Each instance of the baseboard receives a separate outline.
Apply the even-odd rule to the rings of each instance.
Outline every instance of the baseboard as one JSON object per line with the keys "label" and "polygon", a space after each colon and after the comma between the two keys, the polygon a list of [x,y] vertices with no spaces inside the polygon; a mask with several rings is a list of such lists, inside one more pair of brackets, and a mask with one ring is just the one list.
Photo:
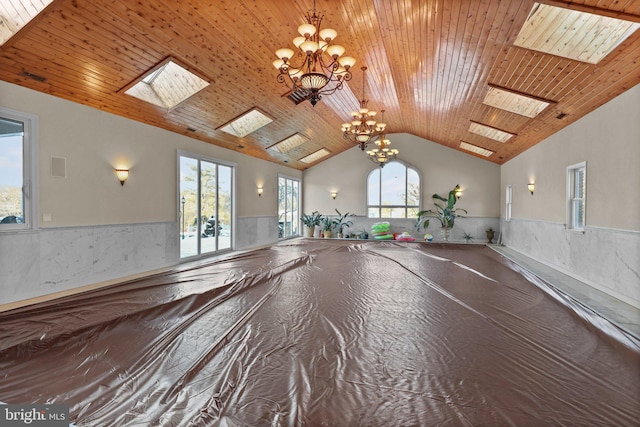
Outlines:
{"label": "baseboard", "polygon": [[119,284],[125,282],[168,271],[174,267],[165,267],[158,269],[134,274],[123,277],[103,281],[91,284],[52,293],[44,295],[17,301],[0,305],[0,313],[40,303],[51,301],[60,298],[74,295]]}
{"label": "baseboard", "polygon": [[638,309],[640,309],[638,302],[610,288],[605,287],[598,283],[580,276],[570,271],[541,259],[530,255],[510,246],[504,245],[511,250],[519,254],[546,266],[568,276],[589,286],[599,291],[609,295],[625,303]]}

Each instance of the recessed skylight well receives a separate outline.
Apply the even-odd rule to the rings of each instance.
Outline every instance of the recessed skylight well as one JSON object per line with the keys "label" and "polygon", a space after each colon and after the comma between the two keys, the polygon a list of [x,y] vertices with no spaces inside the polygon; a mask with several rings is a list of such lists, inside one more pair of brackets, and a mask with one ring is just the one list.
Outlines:
{"label": "recessed skylight well", "polygon": [[169,109],[173,108],[209,85],[209,82],[197,76],[178,64],[172,59],[168,59],[159,66],[154,69],[138,82],[125,91],[126,94],[158,106]]}
{"label": "recessed skylight well", "polygon": [[463,141],[462,140],[459,147],[462,149],[487,157],[491,156],[494,152],[475,145],[473,145]]}
{"label": "recessed skylight well", "polygon": [[599,62],[640,27],[640,23],[574,10],[534,2],[531,12],[513,44],[518,46],[571,59],[594,64]]}
{"label": "recessed skylight well", "polygon": [[475,122],[471,122],[469,129],[470,132],[479,135],[504,143],[510,139],[514,134],[495,128],[482,124]]}
{"label": "recessed skylight well", "polygon": [[267,148],[270,149],[275,149],[281,153],[285,153],[303,144],[309,140],[309,138],[299,133],[297,133]]}
{"label": "recessed skylight well", "polygon": [[324,148],[321,148],[321,149],[300,159],[301,162],[306,163],[312,163],[330,154],[330,152]]}
{"label": "recessed skylight well", "polygon": [[244,137],[273,121],[273,119],[258,109],[257,108],[253,108],[222,126],[217,129],[241,138]]}
{"label": "recessed skylight well", "polygon": [[484,100],[483,103],[490,106],[508,111],[517,114],[531,118],[535,117],[551,104],[551,101],[542,100],[512,91],[496,87],[490,87]]}
{"label": "recessed skylight well", "polygon": [[2,0],[0,3],[0,46],[1,46],[36,16],[47,6],[53,1],[51,0]]}

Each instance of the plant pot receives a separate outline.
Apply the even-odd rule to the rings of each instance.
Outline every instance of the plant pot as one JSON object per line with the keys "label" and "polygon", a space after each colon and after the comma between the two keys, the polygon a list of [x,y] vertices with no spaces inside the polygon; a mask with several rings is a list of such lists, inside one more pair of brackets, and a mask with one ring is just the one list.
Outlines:
{"label": "plant pot", "polygon": [[451,229],[446,227],[442,227],[441,230],[441,234],[443,238],[444,241],[448,241],[450,236],[450,233]]}
{"label": "plant pot", "polygon": [[326,230],[322,233],[324,234],[324,238],[331,238],[331,231]]}
{"label": "plant pot", "polygon": [[304,237],[314,237],[315,230],[315,226],[304,226]]}

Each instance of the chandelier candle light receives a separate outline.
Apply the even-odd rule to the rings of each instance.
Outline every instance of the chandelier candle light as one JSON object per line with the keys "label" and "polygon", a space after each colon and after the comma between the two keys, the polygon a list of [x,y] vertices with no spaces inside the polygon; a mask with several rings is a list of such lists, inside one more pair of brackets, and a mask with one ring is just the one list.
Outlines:
{"label": "chandelier candle light", "polygon": [[343,82],[351,79],[352,75],[349,70],[356,62],[354,58],[349,56],[341,56],[346,52],[343,46],[331,43],[337,36],[337,31],[330,28],[320,29],[323,15],[317,16],[314,0],[314,8],[305,15],[307,23],[298,27],[299,36],[292,39],[297,51],[287,48],[278,49],[275,55],[279,58],[272,63],[279,72],[277,81],[284,84],[294,93],[298,93],[310,101],[314,107],[323,95],[329,95],[342,88]]}
{"label": "chandelier candle light", "polygon": [[396,158],[400,151],[396,149],[390,149],[389,146],[392,143],[383,135],[379,139],[375,141],[377,147],[366,151],[366,153],[373,162],[377,164],[382,168],[387,163],[392,160]]}
{"label": "chandelier candle light", "polygon": [[387,123],[380,122],[376,122],[374,118],[377,113],[367,108],[368,101],[365,97],[365,74],[367,67],[362,66],[363,76],[363,87],[362,98],[360,101],[360,110],[351,112],[352,118],[352,122],[342,123],[342,130],[344,138],[354,143],[359,144],[360,149],[364,151],[367,144],[383,133]]}

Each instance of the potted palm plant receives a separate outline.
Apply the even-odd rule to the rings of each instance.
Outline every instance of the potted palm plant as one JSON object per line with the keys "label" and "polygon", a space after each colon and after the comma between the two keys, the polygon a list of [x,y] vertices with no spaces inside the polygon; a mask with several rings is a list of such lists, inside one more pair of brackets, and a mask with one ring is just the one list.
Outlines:
{"label": "potted palm plant", "polygon": [[[422,227],[427,228],[430,222],[430,218],[435,218],[441,223],[441,232],[444,240],[448,242],[450,231],[454,225],[456,217],[464,217],[458,214],[458,211],[463,211],[466,215],[467,210],[460,208],[454,208],[457,201],[456,192],[460,190],[459,185],[456,185],[453,190],[451,190],[446,198],[437,194],[433,194],[432,198],[434,201],[435,210],[431,209],[425,210],[418,212],[417,218],[415,226],[418,231]],[[440,203],[445,202],[446,204]]]}
{"label": "potted palm plant", "polygon": [[338,217],[334,219],[334,225],[336,229],[338,234],[338,238],[344,238],[344,229],[349,227],[354,223],[347,218],[351,217],[355,215],[348,212],[344,214],[340,213],[336,208],[335,210],[338,215]]}
{"label": "potted palm plant", "polygon": [[335,224],[334,220],[327,216],[322,218],[321,222],[323,233],[323,237],[326,238],[331,238],[332,234],[332,231],[335,225]]}
{"label": "potted palm plant", "polygon": [[323,217],[318,211],[315,211],[310,214],[304,214],[301,218],[304,225],[304,237],[313,237],[315,232],[315,227],[320,225]]}

